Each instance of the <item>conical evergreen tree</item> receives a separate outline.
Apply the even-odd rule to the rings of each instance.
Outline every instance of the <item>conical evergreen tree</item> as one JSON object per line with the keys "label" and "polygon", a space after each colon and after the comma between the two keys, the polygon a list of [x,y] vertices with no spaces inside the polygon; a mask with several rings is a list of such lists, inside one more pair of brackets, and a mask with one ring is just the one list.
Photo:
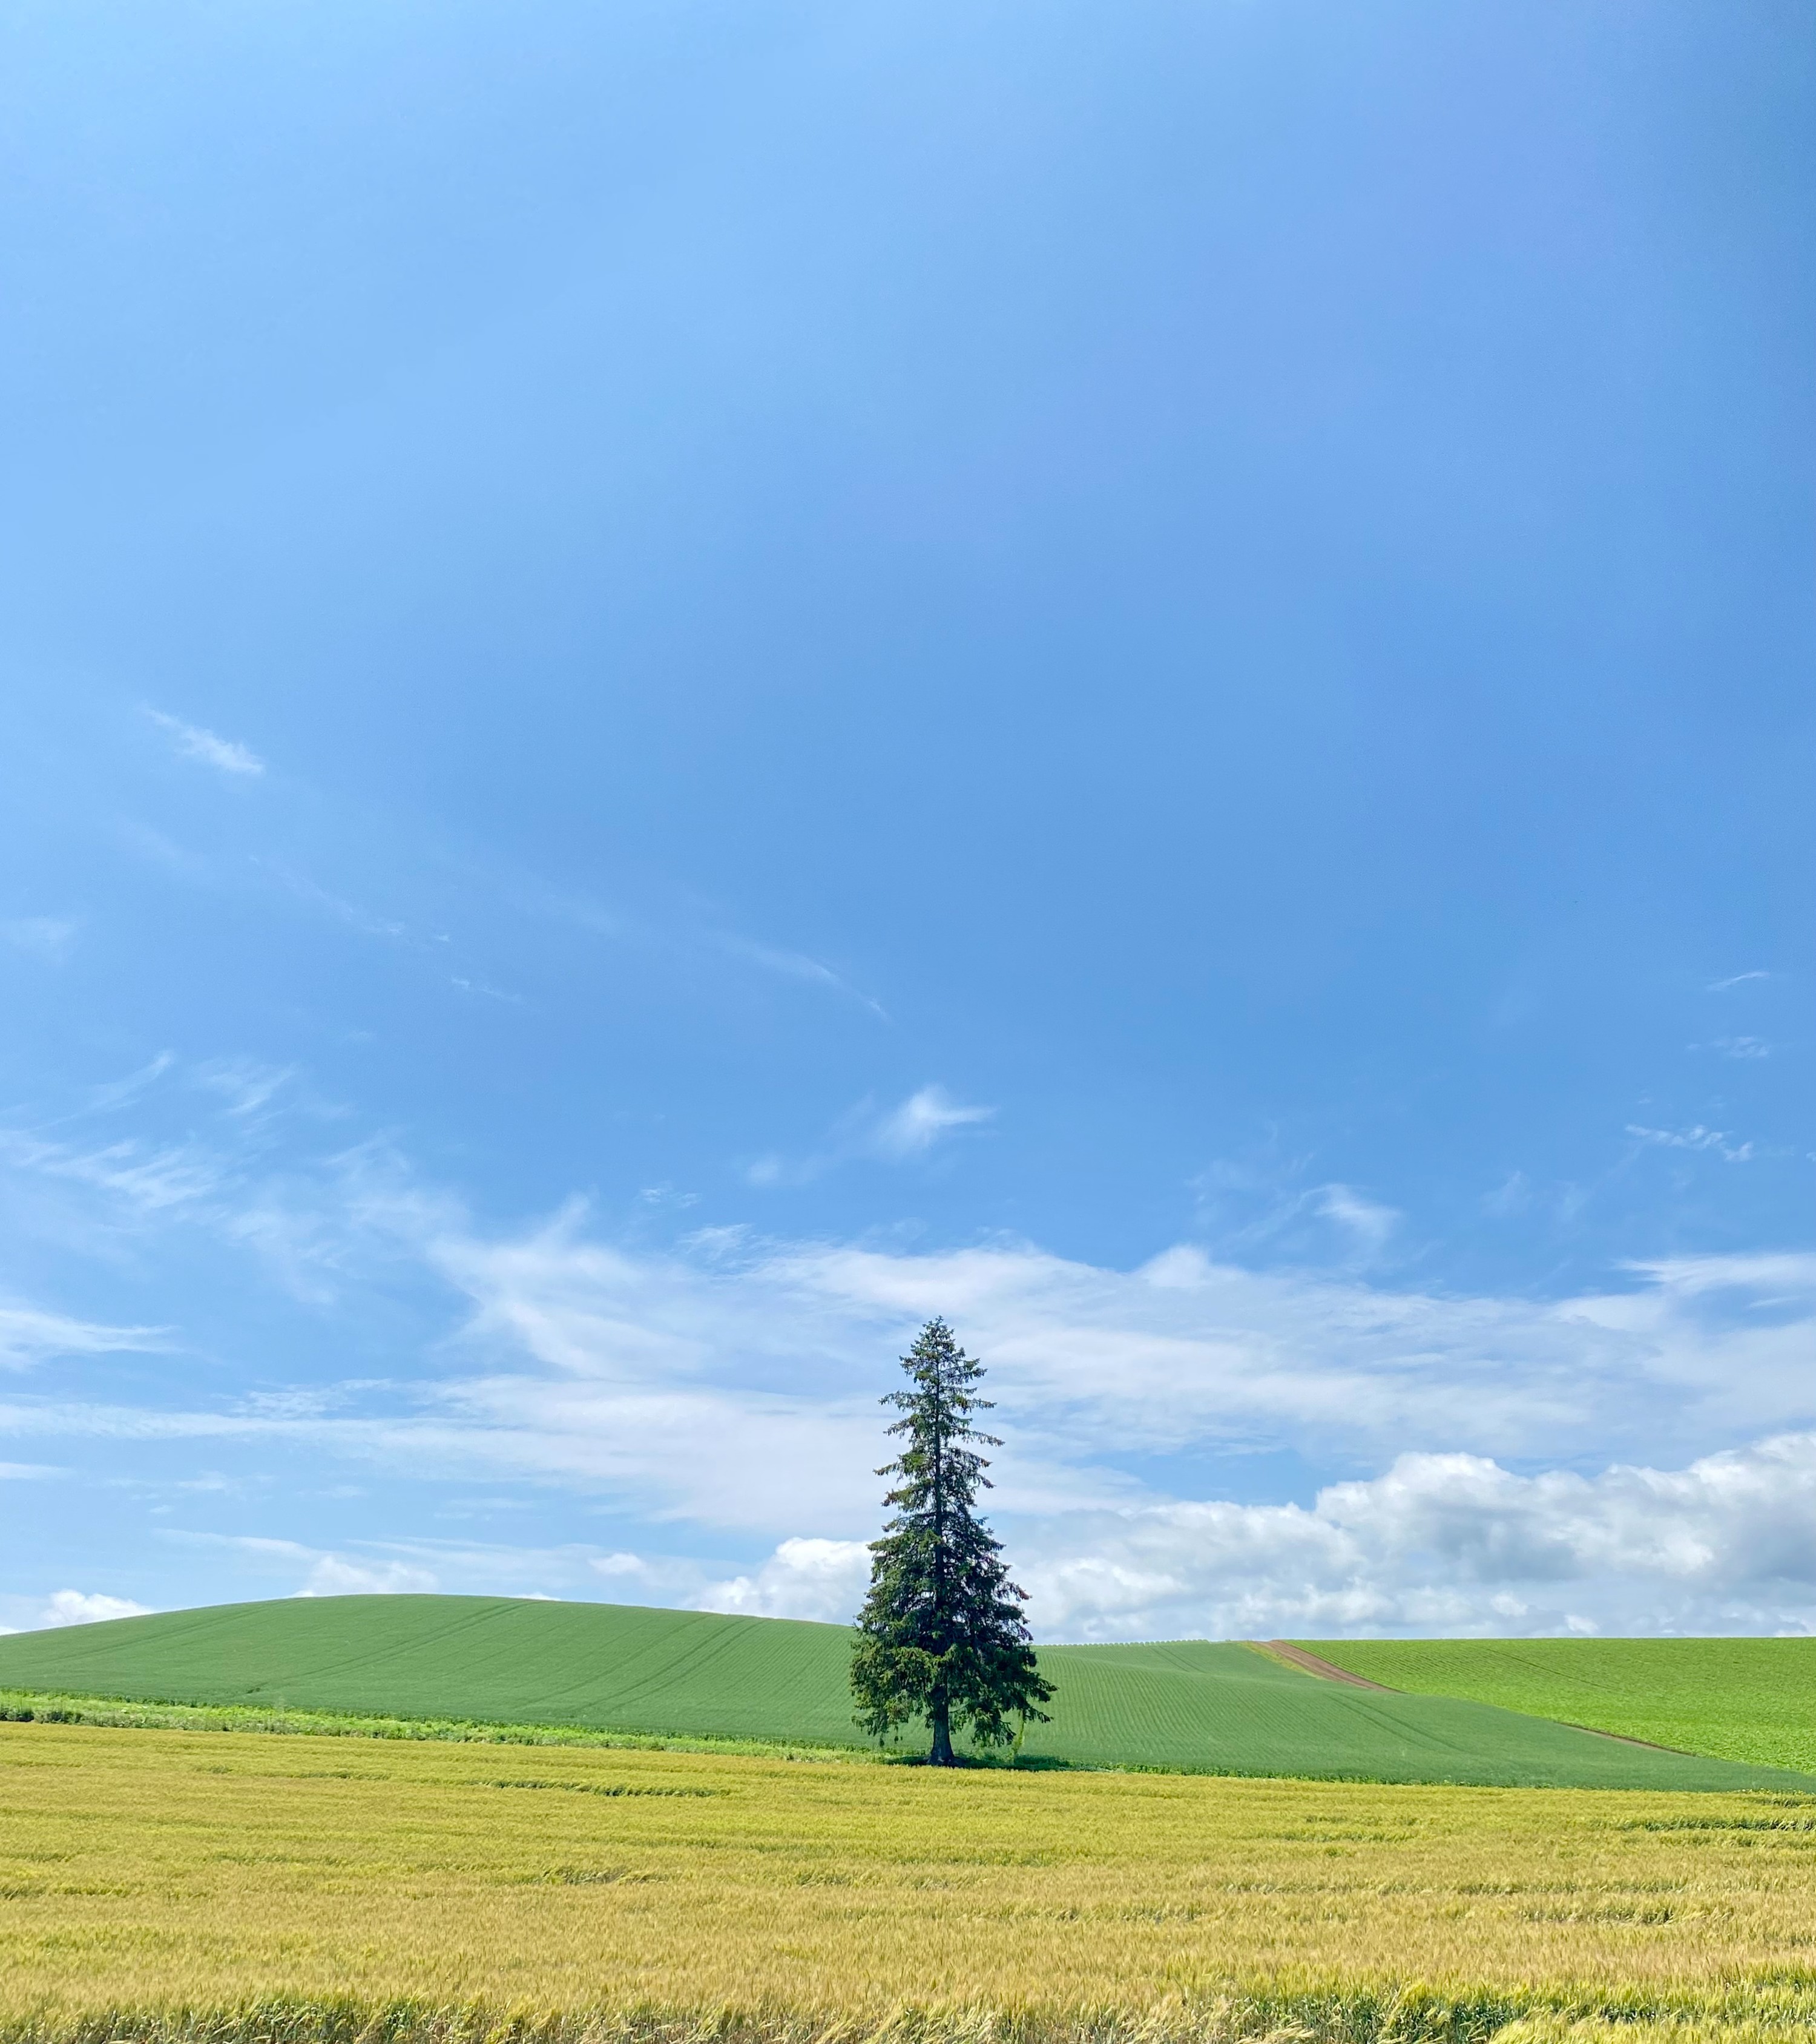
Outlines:
{"label": "conical evergreen tree", "polygon": [[953,1765],[952,1730],[967,1728],[979,1744],[1007,1744],[1014,1735],[1009,1720],[1043,1719],[1053,1689],[1039,1673],[1022,1607],[1026,1594],[1009,1579],[998,1543],[975,1513],[976,1489],[990,1487],[979,1447],[1001,1443],[971,1427],[970,1416],[991,1405],[974,1393],[983,1368],[961,1350],[943,1319],[925,1324],[902,1365],[914,1387],[885,1396],[903,1415],[888,1431],[907,1439],[900,1458],[877,1472],[901,1479],[884,1500],[896,1512],[871,1549],[873,1568],[851,1674],[862,1727],[879,1739],[918,1717],[932,1731],[931,1763]]}

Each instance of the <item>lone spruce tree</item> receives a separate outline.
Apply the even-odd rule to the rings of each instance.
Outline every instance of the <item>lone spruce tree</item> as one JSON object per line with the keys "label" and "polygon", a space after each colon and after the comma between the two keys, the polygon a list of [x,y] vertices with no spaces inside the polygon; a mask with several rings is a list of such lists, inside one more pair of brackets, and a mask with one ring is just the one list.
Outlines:
{"label": "lone spruce tree", "polygon": [[861,1727],[879,1739],[918,1716],[931,1727],[931,1764],[952,1766],[955,1726],[986,1746],[1010,1742],[1010,1719],[1043,1720],[1053,1688],[1039,1673],[1022,1607],[1026,1594],[1009,1580],[998,1543],[975,1513],[975,1491],[990,1486],[979,1447],[1002,1444],[971,1426],[970,1416],[991,1405],[973,1392],[983,1369],[960,1348],[947,1323],[937,1317],[925,1325],[902,1365],[913,1387],[885,1396],[903,1415],[888,1431],[907,1439],[900,1457],[877,1472],[900,1478],[884,1500],[896,1511],[871,1548],[872,1572],[851,1673]]}

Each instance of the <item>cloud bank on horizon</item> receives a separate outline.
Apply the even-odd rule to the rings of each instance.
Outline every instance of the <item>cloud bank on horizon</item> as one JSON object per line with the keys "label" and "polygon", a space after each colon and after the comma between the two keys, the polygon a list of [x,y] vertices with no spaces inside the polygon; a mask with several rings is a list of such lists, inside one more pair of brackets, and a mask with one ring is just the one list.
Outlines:
{"label": "cloud bank on horizon", "polygon": [[100,37],[80,6],[0,27],[22,111],[0,229],[24,259],[0,629],[12,713],[0,788],[0,1625],[55,1625],[232,1596],[480,1589],[842,1618],[861,1585],[895,1356],[936,1312],[987,1362],[1005,1439],[990,1502],[1042,1636],[1816,1630],[1816,1102],[1809,1055],[1812,502],[1792,455],[1811,442],[1816,87],[1796,23],[1765,0],[1679,1],[1642,66],[1618,0],[1539,25],[1519,0],[1469,10],[1132,6],[1022,15],[705,2],[683,19],[577,5],[202,19],[152,4],[143,37]]}
{"label": "cloud bank on horizon", "polygon": [[[181,1170],[28,1146],[15,1149],[11,1182],[53,1174],[82,1189],[90,1243],[179,1258],[197,1251],[264,1289],[264,1313],[359,1325],[414,1291],[437,1320],[403,1373],[245,1383],[243,1364],[205,1391],[191,1370],[133,1397],[79,1382],[89,1358],[168,1351],[168,1334],[9,1309],[27,1335],[0,1431],[58,1459],[6,1470],[55,1485],[105,1457],[155,1492],[150,1466],[205,1462],[206,1473],[164,1478],[154,1536],[173,1558],[281,1594],[483,1588],[843,1621],[860,1598],[877,1509],[890,1361],[923,1318],[946,1312],[989,1362],[1003,1432],[992,1502],[1045,1639],[1395,1632],[1765,1631],[1816,1628],[1816,1432],[1808,1427],[1816,1253],[1699,1254],[1629,1268],[1605,1289],[1547,1300],[1448,1293],[1347,1269],[1248,1268],[1179,1244],[1129,1271],[1082,1263],[1005,1239],[947,1250],[773,1239],[744,1228],[698,1228],[661,1247],[606,1237],[580,1205],[533,1228],[495,1233],[379,1143],[324,1155],[312,1172],[264,1177],[232,1099],[214,1109],[216,1147],[191,1148]],[[310,1472],[303,1518],[329,1525],[410,1493],[413,1523],[344,1544],[198,1526],[203,1506],[244,1521],[294,1504],[296,1470]],[[1302,1503],[1180,1494],[1183,1468],[1230,1473],[1285,1454],[1303,1468],[1378,1471],[1315,1484]],[[142,1608],[102,1592],[0,1606],[10,1623],[64,1623]],[[578,1539],[475,1541],[433,1528],[449,1516],[533,1525],[564,1519]],[[585,1537],[600,1515],[637,1543]]]}

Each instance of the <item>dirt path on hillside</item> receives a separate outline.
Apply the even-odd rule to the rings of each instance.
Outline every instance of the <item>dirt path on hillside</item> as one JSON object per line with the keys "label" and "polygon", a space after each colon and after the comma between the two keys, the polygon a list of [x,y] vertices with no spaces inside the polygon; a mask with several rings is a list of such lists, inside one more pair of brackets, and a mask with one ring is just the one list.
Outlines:
{"label": "dirt path on hillside", "polygon": [[1287,1642],[1281,1640],[1248,1642],[1312,1676],[1383,1693],[1399,1694],[1387,1685],[1358,1676]]}
{"label": "dirt path on hillside", "polygon": [[[1400,1694],[1391,1687],[1356,1675],[1284,1640],[1246,1642],[1313,1676],[1383,1693]],[[1683,1755],[1685,1750],[1671,1748],[1650,1742],[1567,1720],[1552,1719],[1592,1735],[1649,1750]]]}

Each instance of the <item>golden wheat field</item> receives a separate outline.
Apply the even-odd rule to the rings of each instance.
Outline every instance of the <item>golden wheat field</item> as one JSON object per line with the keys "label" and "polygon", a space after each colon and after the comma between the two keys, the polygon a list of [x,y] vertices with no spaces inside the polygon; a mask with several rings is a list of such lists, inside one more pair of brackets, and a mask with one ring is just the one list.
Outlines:
{"label": "golden wheat field", "polygon": [[392,2036],[456,2010],[537,2011],[561,2036],[626,2019],[899,2027],[906,2009],[1045,2034],[1079,2027],[1210,2034],[1242,2008],[1316,2031],[1408,2034],[1410,2009],[1449,2008],[1447,2034],[1484,2034],[1524,2013],[1523,2035],[1552,2034],[1544,2013],[1753,2018],[1778,2032],[1808,2028],[1816,2003],[1816,1800],[1779,1797],[1390,1787],[1102,1773],[964,1772],[664,1752],[469,1747],[28,1724],[0,1727],[0,2022],[9,2034],[105,2038],[142,2034],[155,2011],[225,2011],[265,2005],[271,2036],[303,2027]]}

